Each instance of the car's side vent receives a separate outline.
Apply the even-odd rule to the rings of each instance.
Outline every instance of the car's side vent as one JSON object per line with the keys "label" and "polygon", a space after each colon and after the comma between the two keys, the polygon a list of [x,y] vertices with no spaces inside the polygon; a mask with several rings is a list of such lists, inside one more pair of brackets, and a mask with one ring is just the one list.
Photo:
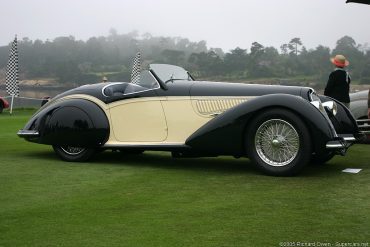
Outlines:
{"label": "car's side vent", "polygon": [[197,100],[196,105],[198,112],[202,115],[217,115],[229,109],[246,101],[248,100],[245,98],[232,98],[230,99],[211,99]]}

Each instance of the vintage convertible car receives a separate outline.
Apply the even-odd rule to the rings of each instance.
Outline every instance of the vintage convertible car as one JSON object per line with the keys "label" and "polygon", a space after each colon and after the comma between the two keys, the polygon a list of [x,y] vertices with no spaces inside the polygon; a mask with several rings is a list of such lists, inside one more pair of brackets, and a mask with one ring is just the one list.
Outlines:
{"label": "vintage convertible car", "polygon": [[0,97],[0,113],[4,112],[3,111],[3,109],[7,109],[9,106],[9,104],[4,98]]}
{"label": "vintage convertible car", "polygon": [[351,102],[350,105],[350,109],[353,115],[357,121],[360,131],[366,135],[368,139],[364,140],[366,143],[370,143],[370,119],[368,119],[368,104],[369,90],[364,90],[359,92],[353,93],[350,94],[350,98]]}
{"label": "vintage convertible car", "polygon": [[340,103],[324,96],[318,96],[313,89],[304,87],[271,86],[216,82],[197,81],[183,68],[172,65],[152,64],[148,70],[141,71],[136,79],[129,83],[125,82],[102,83],[82,86],[59,95],[52,99],[40,109],[17,134],[31,142],[52,145],[59,158],[68,161],[84,161],[90,158],[97,150],[110,149],[141,152],[145,150],[158,150],[171,151],[174,157],[193,157],[227,155],[238,157],[248,157],[265,173],[279,176],[296,174],[310,161],[318,163],[327,161],[336,154],[344,154],[348,148],[360,135],[356,122],[349,110]]}

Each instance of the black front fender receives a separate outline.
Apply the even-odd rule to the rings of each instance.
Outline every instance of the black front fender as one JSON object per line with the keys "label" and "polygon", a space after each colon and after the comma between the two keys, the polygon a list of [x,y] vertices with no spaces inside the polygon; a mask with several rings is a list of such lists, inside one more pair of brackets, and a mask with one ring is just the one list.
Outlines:
{"label": "black front fender", "polygon": [[49,105],[33,116],[23,129],[19,133],[19,135],[29,141],[45,144],[56,145],[69,145],[87,147],[97,147],[102,145],[108,140],[110,131],[109,122],[105,113],[98,105],[90,101],[82,99],[67,99],[69,100],[62,101]]}
{"label": "black front fender", "polygon": [[274,108],[279,109],[283,108],[291,111],[298,115],[306,124],[310,132],[312,138],[313,148],[314,152],[319,152],[325,149],[326,143],[334,138],[335,133],[332,127],[330,126],[329,121],[318,109],[306,100],[300,97],[286,94],[272,94],[270,95],[260,96],[244,103],[238,105],[217,116],[199,129],[186,140],[186,144],[197,150],[210,153],[214,152],[222,154],[234,155],[238,156],[245,155],[245,133],[249,123],[253,117],[268,109]]}
{"label": "black front fender", "polygon": [[337,113],[335,116],[329,114],[330,119],[335,129],[338,134],[353,134],[357,136],[359,132],[358,126],[356,122],[356,120],[348,108],[336,99],[321,95],[319,97],[322,102],[333,101],[337,104]]}

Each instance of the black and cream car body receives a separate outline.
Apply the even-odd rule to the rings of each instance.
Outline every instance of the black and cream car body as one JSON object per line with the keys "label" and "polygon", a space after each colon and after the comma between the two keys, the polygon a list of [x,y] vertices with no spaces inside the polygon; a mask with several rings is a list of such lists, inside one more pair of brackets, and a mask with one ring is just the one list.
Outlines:
{"label": "black and cream car body", "polygon": [[136,83],[116,82],[85,85],[61,94],[52,99],[40,109],[17,134],[31,142],[52,145],[55,151],[65,161],[86,161],[98,150],[107,149],[126,151],[138,151],[153,150],[170,151],[176,157],[194,157],[228,155],[236,157],[248,157],[268,175],[294,175],[309,162],[325,162],[336,154],[343,154],[358,136],[359,131],[355,120],[347,108],[337,101],[317,95],[312,88],[260,85],[250,85],[238,83],[196,81],[185,69],[172,65],[152,64],[148,70],[142,71]]}

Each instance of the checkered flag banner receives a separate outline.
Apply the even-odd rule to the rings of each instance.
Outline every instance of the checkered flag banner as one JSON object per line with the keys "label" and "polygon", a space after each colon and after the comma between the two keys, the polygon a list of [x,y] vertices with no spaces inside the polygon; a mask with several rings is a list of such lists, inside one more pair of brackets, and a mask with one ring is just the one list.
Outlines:
{"label": "checkered flag banner", "polygon": [[18,60],[17,41],[17,37],[15,37],[11,47],[9,58],[6,71],[6,90],[9,95],[15,96],[19,97],[18,73]]}
{"label": "checkered flag banner", "polygon": [[131,76],[131,83],[136,84],[138,84],[140,82],[141,64],[141,56],[140,52],[138,52],[135,57],[133,62],[133,66]]}

